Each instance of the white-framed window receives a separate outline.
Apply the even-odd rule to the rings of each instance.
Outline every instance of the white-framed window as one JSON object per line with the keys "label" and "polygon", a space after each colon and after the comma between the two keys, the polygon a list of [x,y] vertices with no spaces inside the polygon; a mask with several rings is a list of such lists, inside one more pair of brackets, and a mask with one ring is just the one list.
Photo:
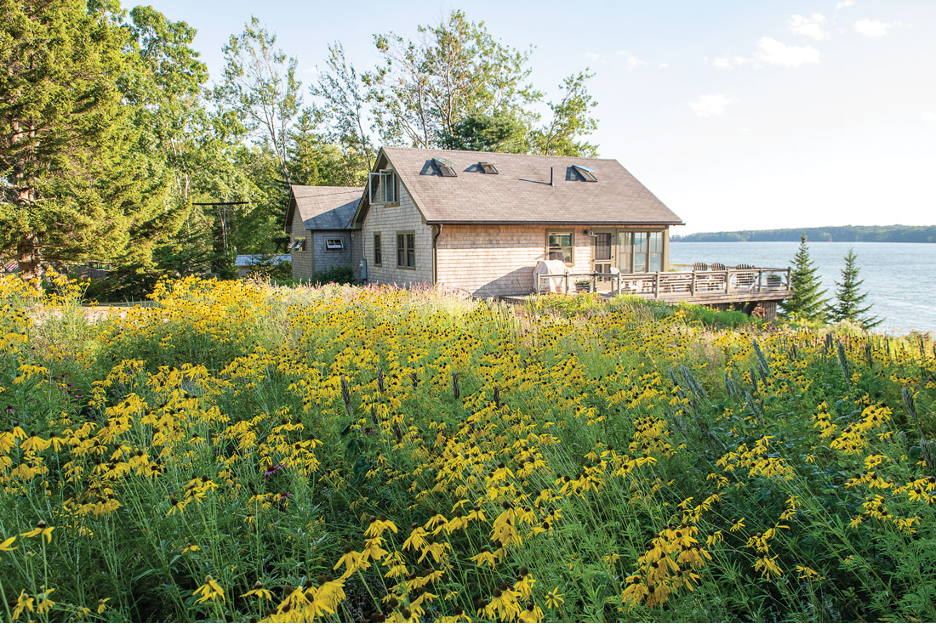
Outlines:
{"label": "white-framed window", "polygon": [[547,231],[547,260],[561,260],[567,265],[572,265],[574,261],[574,233],[571,231]]}
{"label": "white-framed window", "polygon": [[397,194],[397,187],[398,183],[396,175],[393,171],[386,170],[378,172],[373,172],[369,174],[369,200],[372,205],[390,205],[398,203]]}
{"label": "white-framed window", "polygon": [[333,251],[344,250],[343,240],[339,238],[326,238],[325,241],[325,246],[326,250]]}
{"label": "white-framed window", "polygon": [[304,251],[305,249],[306,240],[303,236],[303,238],[297,238],[289,245],[289,250],[294,251]]}

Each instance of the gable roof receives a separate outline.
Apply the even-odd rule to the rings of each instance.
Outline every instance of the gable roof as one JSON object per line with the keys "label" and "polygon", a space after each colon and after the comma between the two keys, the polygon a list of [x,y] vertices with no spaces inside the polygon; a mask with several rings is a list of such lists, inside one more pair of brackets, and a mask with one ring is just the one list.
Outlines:
{"label": "gable roof", "polygon": [[347,229],[360,201],[364,189],[359,187],[342,187],[290,185],[291,197],[286,216],[286,224],[291,225],[295,209],[297,210],[306,230],[336,230]]}
{"label": "gable roof", "polygon": [[[432,150],[386,147],[382,151],[428,223],[499,224],[513,223],[639,225],[643,224],[676,225],[684,222],[615,160],[449,150]],[[443,177],[431,161],[435,158],[451,162],[457,177]],[[573,169],[574,165],[594,171],[597,181],[587,181]],[[497,174],[486,174],[477,166],[480,161],[496,165]],[[550,186],[551,168],[554,182]]]}

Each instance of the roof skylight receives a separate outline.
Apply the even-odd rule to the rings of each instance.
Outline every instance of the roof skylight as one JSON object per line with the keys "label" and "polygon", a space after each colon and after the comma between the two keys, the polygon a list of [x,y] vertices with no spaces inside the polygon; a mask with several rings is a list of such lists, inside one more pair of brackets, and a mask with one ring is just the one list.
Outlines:
{"label": "roof skylight", "polygon": [[583,166],[577,165],[573,165],[572,168],[581,176],[584,181],[591,182],[597,182],[597,170],[591,169]]}
{"label": "roof skylight", "polygon": [[486,162],[479,162],[478,165],[482,172],[486,174],[498,174],[498,171],[494,163]]}
{"label": "roof skylight", "polygon": [[433,158],[432,161],[443,177],[457,177],[457,174],[454,168],[454,163],[446,159],[438,158]]}

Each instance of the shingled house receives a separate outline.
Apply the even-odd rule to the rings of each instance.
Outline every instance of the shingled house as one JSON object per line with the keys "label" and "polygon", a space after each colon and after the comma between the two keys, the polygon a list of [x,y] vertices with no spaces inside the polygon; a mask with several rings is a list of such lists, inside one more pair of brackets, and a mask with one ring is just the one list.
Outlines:
{"label": "shingled house", "polygon": [[[683,222],[615,160],[444,150],[382,148],[365,189],[322,187],[294,187],[288,222],[291,226],[294,277],[305,277],[328,261],[347,258],[366,283],[441,284],[484,297],[530,293],[534,290],[533,268],[539,260],[561,260],[570,273],[609,272],[613,266],[625,273],[668,271],[668,227]],[[350,242],[344,256],[330,255],[329,242],[334,235]]]}
{"label": "shingled house", "polygon": [[293,184],[285,222],[285,230],[290,236],[289,250],[291,255],[293,279],[311,280],[315,272],[326,270],[336,266],[349,265],[356,268],[362,260],[360,238],[350,229],[350,222],[361,200],[364,189],[357,187],[301,186]]}

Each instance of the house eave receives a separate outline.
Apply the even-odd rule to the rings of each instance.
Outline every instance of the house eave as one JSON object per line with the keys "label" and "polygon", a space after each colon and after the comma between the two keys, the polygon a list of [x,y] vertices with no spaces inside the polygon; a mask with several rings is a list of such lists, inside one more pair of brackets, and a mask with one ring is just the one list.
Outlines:
{"label": "house eave", "polygon": [[596,220],[566,220],[532,221],[527,220],[519,221],[507,221],[503,220],[493,221],[465,220],[426,220],[427,225],[475,225],[498,226],[540,226],[569,225],[592,226],[596,225],[605,226],[668,226],[685,225],[684,221],[618,221]]}

